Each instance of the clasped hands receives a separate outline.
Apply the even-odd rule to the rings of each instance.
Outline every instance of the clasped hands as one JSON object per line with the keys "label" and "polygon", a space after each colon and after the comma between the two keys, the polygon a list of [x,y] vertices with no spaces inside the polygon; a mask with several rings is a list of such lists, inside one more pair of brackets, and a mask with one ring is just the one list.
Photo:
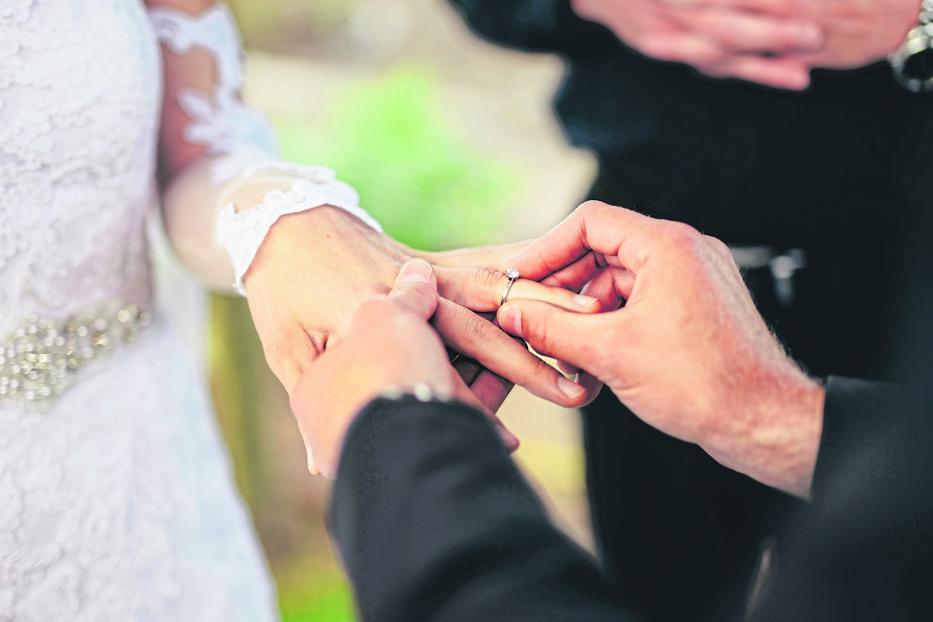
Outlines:
{"label": "clasped hands", "polygon": [[910,29],[916,25],[920,9],[920,0],[571,0],[572,8],[583,18],[603,24],[631,47],[650,57],[692,65],[700,72],[716,77],[737,78],[781,89],[799,90],[808,87],[812,68],[853,69],[882,60],[899,48]]}
{"label": "clasped hands", "polygon": [[[823,388],[804,374],[786,355],[757,312],[727,247],[684,224],[654,219],[620,208],[590,201],[541,239],[504,249],[463,252],[456,261],[469,257],[502,258],[529,279],[523,296],[519,292],[497,311],[496,322],[512,336],[580,371],[579,395],[573,399],[562,393],[558,403],[578,406],[604,382],[636,415],[665,433],[701,446],[717,460],[764,483],[806,498],[809,492],[822,423]],[[300,371],[290,392],[292,406],[315,469],[327,476],[336,476],[343,438],[356,413],[371,399],[387,391],[426,388],[439,398],[461,400],[493,416],[493,411],[450,366],[439,332],[430,327],[449,300],[448,268],[414,258],[402,263],[387,294],[374,295],[346,315],[348,326],[338,344],[329,344],[313,363]],[[557,383],[549,367],[533,380],[540,387]],[[500,427],[506,446],[513,449],[518,442]],[[575,301],[576,291],[596,300],[591,305]]]}

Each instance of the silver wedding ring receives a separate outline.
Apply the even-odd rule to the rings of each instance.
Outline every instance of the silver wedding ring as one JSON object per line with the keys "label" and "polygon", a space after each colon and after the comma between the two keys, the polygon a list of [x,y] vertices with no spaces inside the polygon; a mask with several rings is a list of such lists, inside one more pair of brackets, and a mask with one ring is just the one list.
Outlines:
{"label": "silver wedding ring", "polygon": [[505,273],[505,275],[508,280],[503,289],[499,305],[502,306],[506,302],[511,289],[515,281],[520,278],[520,273],[517,268],[511,267]]}

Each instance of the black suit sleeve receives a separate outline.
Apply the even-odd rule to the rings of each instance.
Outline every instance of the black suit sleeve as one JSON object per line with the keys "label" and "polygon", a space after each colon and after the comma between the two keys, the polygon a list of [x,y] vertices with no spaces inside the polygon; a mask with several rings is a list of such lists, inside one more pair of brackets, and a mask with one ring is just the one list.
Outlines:
{"label": "black suit sleeve", "polygon": [[814,505],[790,523],[784,558],[778,562],[778,570],[766,585],[760,604],[750,619],[756,622],[846,620],[933,620],[933,534],[933,411],[930,390],[902,384],[885,384],[833,378],[828,382],[823,438],[814,481]]}
{"label": "black suit sleeve", "polygon": [[360,414],[348,433],[331,502],[328,524],[354,588],[359,613],[363,621],[393,622],[602,621],[630,619],[615,600],[592,561],[550,524],[539,502],[506,453],[491,424],[479,413],[462,405],[423,403],[407,399],[397,402],[377,399]]}
{"label": "black suit sleeve", "polygon": [[616,49],[620,46],[618,39],[607,29],[600,25],[580,19],[573,11],[568,0],[451,0],[451,4],[459,11],[475,34],[493,43],[525,51],[558,53],[572,57],[597,54]]}
{"label": "black suit sleeve", "polygon": [[[904,417],[905,405],[901,404],[903,393],[895,384],[836,377],[830,377],[826,384],[826,398],[822,433],[813,485],[813,498],[818,501],[826,497],[832,482],[844,477],[844,473],[863,451],[870,446],[879,429],[890,425],[900,417]],[[897,444],[874,448],[882,453],[886,450],[895,453],[901,450]],[[877,459],[887,462],[892,457],[879,455]]]}

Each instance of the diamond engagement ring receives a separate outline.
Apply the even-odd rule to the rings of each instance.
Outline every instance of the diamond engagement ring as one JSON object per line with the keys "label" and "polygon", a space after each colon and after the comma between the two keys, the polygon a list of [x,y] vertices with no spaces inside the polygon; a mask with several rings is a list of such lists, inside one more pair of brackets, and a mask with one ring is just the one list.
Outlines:
{"label": "diamond engagement ring", "polygon": [[506,302],[511,289],[515,281],[520,278],[520,273],[517,268],[511,267],[505,273],[505,275],[508,280],[504,287],[500,300],[500,307]]}

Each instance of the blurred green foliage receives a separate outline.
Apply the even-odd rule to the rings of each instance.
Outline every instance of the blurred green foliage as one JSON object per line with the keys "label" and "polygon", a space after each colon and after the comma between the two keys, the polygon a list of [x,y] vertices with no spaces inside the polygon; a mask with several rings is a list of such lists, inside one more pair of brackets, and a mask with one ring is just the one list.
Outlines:
{"label": "blurred green foliage", "polygon": [[359,85],[337,96],[322,130],[304,123],[279,120],[275,122],[286,158],[300,162],[325,164],[337,170],[341,178],[360,191],[363,206],[380,222],[388,233],[403,243],[424,250],[438,250],[489,243],[499,240],[504,232],[502,222],[509,200],[519,190],[521,181],[517,170],[478,152],[452,130],[444,115],[433,81],[426,71],[400,68],[380,80]]}
{"label": "blurred green foliage", "polygon": [[352,622],[355,618],[352,596],[345,579],[339,569],[312,559],[302,559],[283,564],[279,564],[276,573],[282,622]]}

